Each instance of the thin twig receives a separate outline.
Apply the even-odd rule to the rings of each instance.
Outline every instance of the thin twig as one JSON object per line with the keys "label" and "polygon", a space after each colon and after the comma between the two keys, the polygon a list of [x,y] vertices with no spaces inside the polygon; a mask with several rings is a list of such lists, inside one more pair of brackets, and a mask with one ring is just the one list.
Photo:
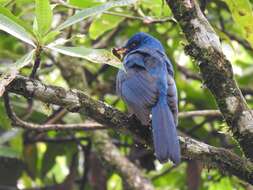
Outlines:
{"label": "thin twig", "polygon": [[67,114],[67,110],[63,108],[60,108],[60,109],[56,111],[56,112],[51,115],[51,117],[49,117],[45,123],[46,124],[53,124],[57,122],[58,121]]}
{"label": "thin twig", "polygon": [[189,111],[183,112],[179,112],[178,116],[180,117],[178,118],[186,118],[199,116],[208,117],[220,117],[222,116],[219,110],[197,110],[195,111]]}
{"label": "thin twig", "polygon": [[[168,22],[177,23],[177,21],[172,17],[159,18],[155,18],[147,16],[142,17],[138,16],[135,16],[121,13],[117,12],[106,11],[102,12],[105,14],[117,16],[122,17],[129,19],[138,20],[143,21],[143,23],[148,24],[154,24]],[[61,0],[55,0],[56,4],[57,2],[58,4],[71,9],[80,9],[80,8],[70,5],[65,2]]]}
{"label": "thin twig", "polygon": [[41,124],[43,125],[31,123],[24,121],[18,117],[12,109],[10,102],[9,95],[6,91],[3,97],[4,97],[4,101],[7,115],[12,120],[12,124],[15,126],[18,126],[27,129],[38,130],[40,131],[57,130],[63,129],[68,130],[95,130],[108,129],[108,127],[105,127],[97,123],[93,122],[89,122],[78,124]]}
{"label": "thin twig", "polygon": [[40,65],[41,57],[40,59],[41,49],[42,51],[41,47],[38,47],[36,50],[35,60],[34,65],[32,69],[32,71],[30,75],[30,78],[33,79],[34,79],[37,71]]}
{"label": "thin twig", "polygon": [[105,10],[104,14],[112,15],[126,18],[136,20],[140,20],[144,22],[142,23],[149,24],[154,24],[168,22],[177,23],[177,21],[172,17],[159,18],[155,18],[147,16],[143,17],[130,15],[125,14],[116,12],[106,11]]}
{"label": "thin twig", "polygon": [[27,138],[26,141],[27,144],[35,143],[39,142],[52,143],[64,143],[76,141],[78,140],[79,141],[86,141],[89,139],[86,137],[75,137],[71,136],[63,137],[53,137],[55,138],[47,137],[40,137],[34,136],[36,137]]}

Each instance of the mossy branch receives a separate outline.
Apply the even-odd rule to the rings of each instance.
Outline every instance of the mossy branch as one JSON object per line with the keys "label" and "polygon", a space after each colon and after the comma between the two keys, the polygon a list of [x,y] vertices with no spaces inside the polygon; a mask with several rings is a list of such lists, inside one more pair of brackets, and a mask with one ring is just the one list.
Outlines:
{"label": "mossy branch", "polygon": [[198,63],[202,75],[203,81],[213,95],[222,114],[233,133],[233,137],[238,141],[244,153],[249,159],[253,160],[253,153],[252,149],[253,145],[253,115],[251,109],[250,111],[245,100],[233,77],[233,72],[231,64],[223,54],[219,38],[201,11],[199,6],[196,0],[167,0],[167,2],[184,33],[189,43],[185,49],[186,53],[193,57]]}
{"label": "mossy branch", "polygon": [[[17,76],[8,87],[8,91],[28,97],[32,94],[34,98],[42,101],[46,103],[55,104],[64,107],[72,112],[77,112],[88,116],[100,123],[109,126],[113,129],[121,131],[126,133],[130,133],[140,141],[152,147],[151,136],[150,129],[141,125],[135,118],[130,118],[125,114],[100,101],[97,101],[80,91],[69,90],[69,92],[63,88],[55,86],[47,86],[39,81],[20,76]],[[181,136],[180,139],[183,157],[190,159],[196,159],[201,161],[210,167],[216,168],[236,176],[241,179],[246,181],[251,184],[253,184],[253,163],[246,159],[242,158],[227,150],[222,148],[217,148],[195,140],[190,138]]]}

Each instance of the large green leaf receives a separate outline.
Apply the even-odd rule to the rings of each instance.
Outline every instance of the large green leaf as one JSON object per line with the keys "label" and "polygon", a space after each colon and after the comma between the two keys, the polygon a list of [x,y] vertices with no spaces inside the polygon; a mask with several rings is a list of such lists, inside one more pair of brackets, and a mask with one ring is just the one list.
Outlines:
{"label": "large green leaf", "polygon": [[4,4],[9,1],[7,0],[0,0],[0,4]]}
{"label": "large green leaf", "polygon": [[50,6],[49,0],[36,0],[35,3],[36,3],[36,7],[35,11],[36,15],[36,19],[38,27],[38,31],[40,35],[45,35],[43,34],[47,33],[51,26],[52,18],[52,14],[53,16],[52,10]]}
{"label": "large green leaf", "polygon": [[49,48],[63,54],[68,55],[74,57],[84,58],[85,59],[95,63],[106,64],[122,69],[123,69],[123,66],[121,62],[118,58],[111,54],[112,53],[104,49],[96,49],[81,47],[76,47],[58,46],[50,46],[47,48]]}
{"label": "large green leaf", "polygon": [[111,15],[101,15],[93,21],[89,29],[90,36],[92,39],[96,39],[100,36],[105,32],[118,26],[119,23],[125,19],[122,17],[118,17]]}
{"label": "large green leaf", "polygon": [[243,32],[244,37],[251,45],[253,48],[253,14],[250,2],[248,1],[250,0],[224,0],[227,4],[232,14],[232,16],[236,24],[239,25]]}
{"label": "large green leaf", "polygon": [[0,69],[1,74],[0,79],[0,97],[2,96],[5,90],[5,87],[15,78],[18,73],[19,69],[27,65],[32,61],[34,53],[34,50],[30,52],[22,57],[13,64],[10,64],[6,65],[1,64]]}
{"label": "large green leaf", "polygon": [[3,7],[0,7],[0,14],[1,14],[7,17],[16,23],[21,26],[32,36],[34,36],[34,34],[31,26],[27,24],[27,23],[20,19],[10,12],[10,10]]}
{"label": "large green leaf", "polygon": [[61,30],[74,24],[77,23],[90,16],[102,13],[102,12],[114,7],[120,6],[124,6],[135,3],[138,0],[122,0],[118,1],[114,1],[103,4],[103,5],[90,8],[85,9],[78,12],[74,15],[70,17],[64,22],[59,26],[58,25],[57,30]]}
{"label": "large green leaf", "polygon": [[16,69],[18,70],[27,65],[32,61],[35,50],[32,50],[32,51],[28,53],[15,62],[15,69]]}
{"label": "large green leaf", "polygon": [[33,37],[29,34],[27,30],[16,22],[12,18],[8,17],[5,15],[1,13],[0,14],[0,30],[2,30],[8,33],[25,42],[34,46],[35,46],[34,42],[33,41]]}
{"label": "large green leaf", "polygon": [[84,8],[89,7],[96,6],[101,4],[102,3],[95,0],[84,1],[78,0],[68,0],[68,3],[73,6],[79,7],[80,8]]}

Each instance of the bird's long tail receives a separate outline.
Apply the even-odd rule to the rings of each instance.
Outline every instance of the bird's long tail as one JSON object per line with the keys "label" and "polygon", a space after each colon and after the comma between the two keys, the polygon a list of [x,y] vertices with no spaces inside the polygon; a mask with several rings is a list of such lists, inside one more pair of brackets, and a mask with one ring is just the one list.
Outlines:
{"label": "bird's long tail", "polygon": [[152,109],[152,119],[153,137],[155,153],[157,158],[161,163],[165,162],[169,159],[175,163],[177,165],[180,161],[180,149],[179,142],[177,134],[176,127],[174,122],[173,115],[168,105],[166,97],[160,97],[157,103]]}

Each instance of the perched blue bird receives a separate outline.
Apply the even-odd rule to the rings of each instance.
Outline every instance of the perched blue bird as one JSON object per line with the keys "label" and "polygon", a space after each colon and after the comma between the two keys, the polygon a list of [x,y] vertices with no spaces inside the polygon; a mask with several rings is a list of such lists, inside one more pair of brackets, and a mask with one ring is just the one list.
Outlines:
{"label": "perched blue bird", "polygon": [[123,48],[119,48],[115,50],[118,54],[123,54],[124,58],[123,61],[126,72],[121,70],[118,72],[116,88],[118,95],[125,101],[128,106],[129,112],[136,115],[143,125],[148,125],[150,121],[150,116],[152,113],[152,130],[155,153],[158,160],[163,163],[170,159],[177,165],[180,161],[180,148],[176,128],[178,121],[177,91],[174,79],[174,73],[172,65],[166,55],[164,49],[159,40],[146,33],[140,32],[131,37],[127,43]]}

